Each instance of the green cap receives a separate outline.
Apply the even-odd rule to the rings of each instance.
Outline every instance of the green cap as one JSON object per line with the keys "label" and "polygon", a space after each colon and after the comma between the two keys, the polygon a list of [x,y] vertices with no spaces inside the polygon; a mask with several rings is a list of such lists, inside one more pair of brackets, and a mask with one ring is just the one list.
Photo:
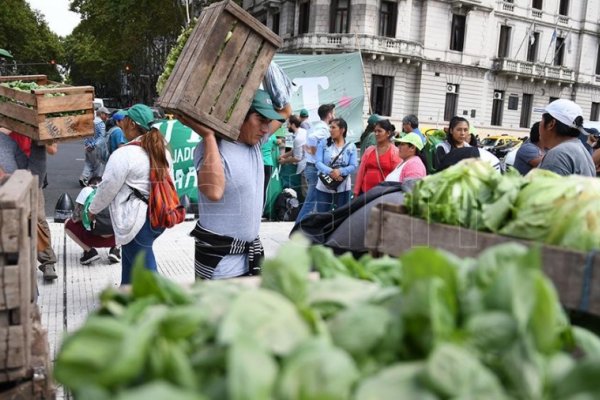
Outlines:
{"label": "green cap", "polygon": [[124,111],[125,116],[131,119],[138,125],[147,130],[150,130],[153,123],[155,119],[151,108],[143,104],[136,104]]}
{"label": "green cap", "polygon": [[273,105],[271,98],[267,92],[259,89],[256,93],[252,102],[251,108],[257,111],[259,114],[268,119],[284,122],[285,118],[276,111]]}
{"label": "green cap", "polygon": [[419,151],[423,149],[424,145],[422,140],[416,133],[412,132],[402,136],[404,137],[396,138],[395,141],[397,143],[406,143],[411,144],[416,147]]}
{"label": "green cap", "polygon": [[308,110],[304,109],[301,109],[299,113],[299,116],[304,118],[305,117],[309,117],[309,113]]}
{"label": "green cap", "polygon": [[377,114],[373,114],[368,118],[367,123],[369,125],[373,125],[380,121],[384,119],[384,118]]}

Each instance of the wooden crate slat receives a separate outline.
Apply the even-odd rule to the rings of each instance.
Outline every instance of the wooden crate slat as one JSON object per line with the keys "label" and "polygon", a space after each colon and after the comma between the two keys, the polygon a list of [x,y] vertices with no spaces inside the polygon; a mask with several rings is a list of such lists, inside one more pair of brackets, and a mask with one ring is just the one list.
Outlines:
{"label": "wooden crate slat", "polygon": [[36,184],[37,178],[28,171],[26,170],[16,170],[4,184],[0,185],[0,209],[25,207],[24,203],[28,197],[27,196],[27,189]]}
{"label": "wooden crate slat", "polygon": [[39,132],[39,140],[57,140],[65,138],[73,138],[93,135],[94,129],[93,118],[91,118],[87,115],[75,115],[71,116],[48,118],[40,123]]}
{"label": "wooden crate slat", "polygon": [[[92,86],[72,86],[65,85],[55,88],[43,88],[32,90],[32,93],[36,95],[49,94],[60,93],[71,94],[75,94],[92,93],[93,95],[94,89]],[[86,108],[92,108],[93,104],[86,106]],[[54,84],[59,84],[57,83],[51,82]]]}
{"label": "wooden crate slat", "polygon": [[0,76],[0,82],[5,82],[18,81],[29,82],[34,81],[39,84],[45,84],[49,81],[48,80],[46,75],[18,75],[14,76]]}
{"label": "wooden crate slat", "polygon": [[32,106],[35,105],[36,97],[34,94],[10,88],[0,85],[0,96],[8,97]]}
{"label": "wooden crate slat", "polygon": [[181,111],[198,122],[226,136],[225,138],[231,140],[239,135],[239,129],[229,125],[224,125],[221,120],[209,114],[191,106],[186,105],[182,105],[178,110],[173,110],[173,113],[175,116],[179,109]]}
{"label": "wooden crate slat", "polygon": [[22,210],[18,209],[2,209],[0,212],[0,220],[1,224],[0,235],[0,252],[5,253],[18,253],[20,249],[19,246],[19,239],[22,227],[21,220],[21,216]]}
{"label": "wooden crate slat", "polygon": [[241,7],[234,2],[230,1],[225,4],[225,9],[232,14],[238,19],[249,26],[251,29],[270,42],[273,46],[277,47],[281,47],[282,43],[282,39],[276,34],[262,23],[254,18],[248,18],[248,13]]}
{"label": "wooden crate slat", "polygon": [[37,125],[38,122],[37,111],[15,103],[9,102],[0,102],[0,114],[5,115],[22,122],[32,125]]}
{"label": "wooden crate slat", "polygon": [[186,86],[185,93],[180,101],[195,106],[199,96],[210,78],[215,63],[218,58],[220,49],[228,33],[232,28],[236,20],[230,14],[225,14],[220,17],[219,24],[216,25],[211,33],[211,40],[204,45],[202,52],[202,57],[198,58],[198,63],[190,68],[192,71]]}
{"label": "wooden crate slat", "polygon": [[[215,64],[210,78],[200,96],[195,103],[196,108],[205,109],[212,115],[213,113],[212,109],[217,103],[223,87],[229,78],[232,68],[235,72],[235,67],[238,56],[247,40],[250,33],[249,29],[242,24],[237,24],[230,39],[226,44],[221,54]],[[248,62],[248,60],[241,59],[240,62]]]}
{"label": "wooden crate slat", "polygon": [[264,44],[256,59],[254,66],[247,79],[237,104],[247,104],[247,107],[236,107],[233,111],[228,123],[235,126],[241,126],[250,106],[252,100],[256,91],[260,85],[263,76],[271,61],[276,49],[269,46],[264,46]]}
{"label": "wooden crate slat", "polygon": [[0,114],[0,125],[10,130],[15,131],[32,138],[38,136],[38,129],[31,125],[13,119]]}
{"label": "wooden crate slat", "polygon": [[86,93],[57,97],[46,97],[42,95],[38,96],[37,107],[37,112],[40,114],[63,112],[67,112],[75,110],[89,109],[91,104],[93,104],[94,95],[92,91],[87,93]]}
{"label": "wooden crate slat", "polygon": [[[236,74],[231,75],[223,88],[219,98],[221,100],[216,104],[212,114],[223,121],[225,121],[228,112],[236,97],[241,86],[247,81],[250,70],[252,66],[250,62],[246,62],[247,68],[239,69]],[[262,40],[259,35],[251,34],[247,39],[246,43],[239,56],[238,60],[253,60],[259,50]]]}
{"label": "wooden crate slat", "polygon": [[25,334],[23,325],[17,325],[19,326],[0,327],[0,376],[2,373],[1,369],[13,369],[22,367],[26,365],[26,353],[29,349],[25,348]]}
{"label": "wooden crate slat", "polygon": [[179,74],[190,74],[191,70],[187,70],[191,59],[195,52],[196,48],[204,44],[201,40],[195,40],[198,29],[209,29],[216,24],[215,11],[215,7],[207,7],[201,14],[183,49],[177,62],[169,78],[165,84],[164,91],[160,99],[163,107],[168,107],[173,101],[173,97],[180,94],[176,91],[179,81],[174,80],[173,77],[181,76]]}
{"label": "wooden crate slat", "polygon": [[3,266],[0,260],[0,288],[4,293],[0,297],[0,310],[14,309],[20,306],[21,302],[21,291],[20,266],[16,265],[7,266]]}

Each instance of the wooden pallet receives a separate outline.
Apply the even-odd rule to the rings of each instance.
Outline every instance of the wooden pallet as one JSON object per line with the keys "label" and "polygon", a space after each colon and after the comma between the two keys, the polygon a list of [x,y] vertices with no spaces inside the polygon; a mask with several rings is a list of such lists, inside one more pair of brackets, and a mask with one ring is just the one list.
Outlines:
{"label": "wooden pallet", "polygon": [[373,253],[397,256],[417,246],[429,246],[443,249],[461,257],[476,257],[483,251],[489,247],[508,242],[516,242],[529,247],[540,246],[542,253],[542,269],[556,287],[561,303],[568,309],[581,311],[600,316],[600,275],[592,270],[600,263],[598,255],[581,252],[490,233],[482,232],[460,227],[436,223],[428,223],[424,220],[407,215],[404,206],[384,203],[376,206],[372,209],[364,245]]}
{"label": "wooden pallet", "polygon": [[[94,112],[93,108],[94,88],[90,86],[75,87],[62,84],[60,88],[44,89],[38,89],[27,92],[17,90],[0,85],[0,126],[7,128],[25,135],[35,140],[46,142],[80,138],[93,135],[94,131]],[[59,84],[48,80],[45,75],[29,75],[27,76],[0,76],[0,83],[14,81],[35,82],[40,85]],[[57,116],[56,113],[64,113],[66,112],[80,112],[80,115]],[[63,92],[65,96],[53,97],[47,97],[46,94],[54,94]],[[2,101],[2,97],[9,99],[8,101]]]}
{"label": "wooden pallet", "polygon": [[211,128],[227,140],[237,140],[240,128],[249,109],[253,98],[276,51],[282,44],[282,39],[231,0],[213,4],[204,9],[173,70],[157,103],[167,112],[190,119]]}
{"label": "wooden pallet", "polygon": [[32,329],[30,316],[36,291],[35,269],[37,232],[36,226],[38,186],[37,179],[29,171],[17,170],[0,187],[0,355],[0,383],[17,380],[27,375],[31,362]]}

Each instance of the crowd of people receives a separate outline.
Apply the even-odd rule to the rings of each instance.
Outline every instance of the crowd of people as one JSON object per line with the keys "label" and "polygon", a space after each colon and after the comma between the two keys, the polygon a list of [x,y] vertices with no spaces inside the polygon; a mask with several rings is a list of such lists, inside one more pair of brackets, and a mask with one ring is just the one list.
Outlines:
{"label": "crowd of people", "polygon": [[[194,152],[194,163],[198,180],[198,221],[190,234],[195,238],[194,272],[197,279],[219,279],[260,274],[260,260],[264,252],[258,235],[265,197],[265,188],[274,166],[264,164],[264,151],[268,149],[269,157],[281,164],[295,164],[295,173],[302,176],[300,194],[304,200],[296,221],[297,225],[314,214],[333,212],[379,185],[392,182],[400,183],[423,179],[429,171],[441,171],[465,158],[480,157],[497,166],[498,160],[473,143],[468,119],[453,117],[446,131],[446,139],[433,148],[431,160],[424,156],[424,149],[432,144],[420,130],[417,115],[408,115],[403,119],[401,132],[387,119],[375,114],[369,117],[358,147],[348,137],[347,121],[336,116],[335,104],[323,104],[317,109],[319,120],[309,122],[306,109],[295,116],[289,106],[281,110],[275,109],[267,91],[258,90],[235,142],[220,139],[214,131],[182,116],[181,122],[189,126],[202,137]],[[97,247],[109,248],[109,261],[122,264],[122,284],[130,283],[132,266],[137,255],[143,251],[146,268],[156,271],[157,265],[151,246],[164,230],[151,227],[148,210],[152,174],[173,176],[173,163],[165,139],[154,126],[155,118],[151,108],[137,103],[134,107],[111,114],[104,108],[98,109],[94,136],[85,141],[85,166],[79,181],[84,188],[78,197],[76,214],[65,225],[65,231],[83,250],[81,264],[89,264],[99,258]],[[596,177],[596,166],[594,159],[600,150],[590,152],[579,138],[583,130],[582,109],[572,101],[560,99],[543,108],[541,121],[532,126],[529,141],[519,148],[514,167],[524,175],[534,168],[548,169],[562,175],[578,174]],[[17,134],[0,135],[1,166],[8,173],[18,168],[28,168],[38,174],[41,183],[45,174],[45,155],[56,151],[55,146],[40,146],[30,141],[28,149],[23,147]],[[55,279],[56,257],[50,246],[38,256],[45,279]],[[287,131],[293,135],[293,145],[287,152],[279,153],[279,145],[271,135],[287,122]],[[45,224],[41,197],[40,223]]]}

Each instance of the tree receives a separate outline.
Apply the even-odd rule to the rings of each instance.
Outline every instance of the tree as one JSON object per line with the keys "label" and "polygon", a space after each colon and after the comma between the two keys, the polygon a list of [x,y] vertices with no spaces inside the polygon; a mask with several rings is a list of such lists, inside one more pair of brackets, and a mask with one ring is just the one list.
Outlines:
{"label": "tree", "polygon": [[10,51],[17,64],[17,74],[46,74],[51,80],[62,80],[55,65],[50,61],[54,60],[56,64],[61,64],[64,58],[64,52],[62,43],[59,37],[50,30],[43,16],[36,11],[32,10],[28,3],[24,0],[1,0],[0,5],[0,47]]}

